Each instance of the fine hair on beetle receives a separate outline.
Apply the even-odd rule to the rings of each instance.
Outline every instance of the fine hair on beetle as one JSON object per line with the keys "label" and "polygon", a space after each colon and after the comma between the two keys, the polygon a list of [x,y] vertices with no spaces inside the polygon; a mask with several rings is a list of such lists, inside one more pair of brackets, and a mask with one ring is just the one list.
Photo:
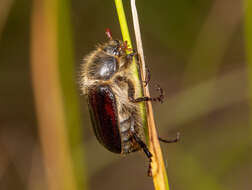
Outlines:
{"label": "fine hair on beetle", "polygon": [[[136,97],[136,89],[142,89],[142,86],[133,81],[134,74],[130,68],[133,61],[133,57],[137,55],[136,53],[127,53],[130,49],[128,48],[127,43],[120,40],[113,39],[110,31],[106,31],[108,41],[97,46],[96,49],[86,56],[81,67],[81,78],[80,76],[81,91],[85,96],[89,108],[92,125],[95,134],[99,142],[110,151],[115,153],[126,154],[143,149],[143,150],[151,162],[152,155],[145,144],[145,140],[143,123],[140,112],[140,106],[139,102],[148,101],[162,101],[164,97],[163,91],[159,86],[160,96],[155,98],[147,97]],[[162,141],[167,142],[172,142],[177,141],[177,139],[170,141],[159,139]],[[147,84],[148,80],[145,81]]]}

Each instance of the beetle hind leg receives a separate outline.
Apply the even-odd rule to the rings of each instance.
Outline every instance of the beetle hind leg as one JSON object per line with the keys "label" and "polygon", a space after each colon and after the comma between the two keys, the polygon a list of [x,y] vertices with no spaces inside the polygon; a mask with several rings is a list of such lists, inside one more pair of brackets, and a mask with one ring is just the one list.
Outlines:
{"label": "beetle hind leg", "polygon": [[151,169],[152,155],[145,143],[134,133],[133,132],[133,137],[135,140],[140,146],[143,150],[147,157],[148,157],[149,161],[148,176],[151,176]]}
{"label": "beetle hind leg", "polygon": [[168,140],[158,137],[159,141],[166,143],[175,143],[179,141],[180,137],[180,133],[178,131],[177,134],[176,138],[169,140]]}
{"label": "beetle hind leg", "polygon": [[149,83],[151,79],[150,69],[146,67],[145,71],[146,69],[146,72],[145,77],[143,83],[144,83],[144,87],[146,87]]}

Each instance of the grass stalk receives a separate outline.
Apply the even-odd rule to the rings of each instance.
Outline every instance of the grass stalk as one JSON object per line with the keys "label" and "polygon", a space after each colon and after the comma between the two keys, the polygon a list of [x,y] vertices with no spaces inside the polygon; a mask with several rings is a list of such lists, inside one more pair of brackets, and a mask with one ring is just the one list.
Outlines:
{"label": "grass stalk", "polygon": [[77,93],[78,92],[77,87],[75,69],[74,56],[73,35],[72,30],[71,19],[70,10],[71,4],[69,0],[57,0],[59,5],[58,10],[57,18],[58,32],[58,65],[60,81],[63,98],[64,108],[64,116],[66,120],[66,124],[69,141],[70,148],[74,172],[77,183],[78,189],[87,188],[87,182],[85,172],[85,167],[84,148],[82,139],[83,129],[82,131],[83,126],[81,122],[80,115],[80,111]]}
{"label": "grass stalk", "polygon": [[[153,156],[151,165],[152,169],[152,174],[155,190],[169,190],[168,180],[161,150],[155,125],[152,106],[152,102],[146,102],[146,118],[143,114],[143,120],[147,120],[149,139],[149,148]],[[138,53],[139,53],[141,62],[140,65],[140,72],[143,79],[146,73],[145,69],[145,65],[143,49],[142,45],[141,36],[136,6],[135,5],[135,0],[131,1],[133,20],[134,27]],[[123,6],[122,0],[115,0],[118,15],[122,34],[123,40],[128,42],[130,48],[132,47],[128,29],[128,27],[124,11]],[[148,85],[143,89],[143,96],[150,96]],[[139,79],[138,73],[136,70],[136,79],[138,79],[138,83],[141,83],[142,80]],[[137,70],[136,64],[134,62],[134,69]],[[145,110],[143,107],[143,111]]]}
{"label": "grass stalk", "polygon": [[[81,142],[79,134],[80,123],[78,105],[76,101],[76,93],[74,89],[73,55],[72,57],[73,50],[71,42],[70,21],[68,13],[68,7],[67,0],[62,1],[56,0],[33,0],[31,31],[31,68],[33,87],[38,121],[39,135],[42,148],[43,158],[43,162],[45,167],[46,183],[49,186],[45,189],[54,190],[72,190],[83,189],[83,181],[85,181],[82,172],[78,172],[76,168],[83,171],[83,167],[79,165],[76,161],[72,161],[78,156],[75,156],[76,148]],[[77,179],[77,175],[82,177],[82,182]]]}
{"label": "grass stalk", "polygon": [[[124,10],[122,0],[115,0],[115,3],[119,20],[122,36],[124,41],[127,41],[127,44],[129,48],[132,48],[132,44],[128,28],[128,26]],[[133,62],[130,69],[134,72],[134,77],[132,80],[139,86],[141,86],[142,85],[139,77],[138,66],[137,66],[135,58],[133,58]],[[146,116],[145,105],[144,103],[140,103],[141,109],[140,107],[141,115],[141,116],[143,120],[143,125],[146,126]],[[139,97],[143,96],[143,93],[141,89],[135,89],[136,96]],[[146,134],[149,132],[145,130]],[[148,139],[148,134],[147,137]],[[129,51],[128,53],[130,53]],[[146,130],[146,127],[145,128]]]}

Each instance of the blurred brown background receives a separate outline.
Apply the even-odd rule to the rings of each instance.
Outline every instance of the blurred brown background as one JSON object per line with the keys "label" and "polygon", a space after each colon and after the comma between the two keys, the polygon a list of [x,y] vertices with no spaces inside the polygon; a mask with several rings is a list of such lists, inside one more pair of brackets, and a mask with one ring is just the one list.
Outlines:
{"label": "blurred brown background", "polygon": [[[150,1],[136,0],[137,4],[147,65],[151,71],[151,90],[153,95],[156,93],[154,89],[155,84],[159,84],[164,88],[166,95],[166,100],[164,104],[154,103],[155,116],[160,136],[165,137],[175,137],[178,130],[181,134],[181,141],[176,144],[162,145],[171,190],[247,190],[252,189],[251,180],[252,175],[251,154],[251,124],[249,124],[249,106],[247,60],[245,55],[244,16],[244,2],[240,0],[189,0],[167,1],[162,0]],[[39,36],[32,32],[35,27],[43,27],[43,22],[35,18],[39,12],[36,8],[40,9],[44,1],[18,0],[0,0],[0,81],[1,85],[0,102],[0,190],[26,189],[30,190],[50,189],[51,185],[48,175],[47,161],[44,156],[47,148],[42,142],[46,141],[47,145],[54,147],[53,137],[58,135],[50,132],[51,137],[41,137],[43,129],[38,127],[38,104],[35,103],[34,90],[36,83],[31,72],[34,48],[33,44]],[[77,167],[81,174],[74,172],[74,180],[78,181],[75,189],[118,189],[122,190],[137,189],[153,189],[152,179],[146,175],[148,162],[142,152],[133,154],[123,157],[109,152],[102,147],[94,137],[86,104],[78,88],[78,72],[83,56],[92,51],[97,43],[105,41],[105,28],[110,28],[115,38],[121,38],[119,25],[115,8],[114,1],[91,0],[87,1],[76,0],[70,1],[64,0],[66,6],[62,9],[66,15],[70,13],[68,25],[64,26],[64,18],[60,26],[69,27],[71,32],[64,34],[58,38],[59,43],[64,42],[59,48],[68,48],[67,42],[64,46],[65,34],[70,41],[72,56],[69,66],[72,70],[67,78],[71,88],[70,92],[77,94],[76,98],[70,98],[64,108],[66,113],[75,113],[71,117],[76,118],[76,128],[70,125],[66,132],[70,139],[75,139],[74,134],[78,134],[78,140],[65,141],[70,144],[70,158],[74,153],[74,158],[70,162],[76,166],[75,159],[81,164]],[[131,18],[129,2],[125,0],[125,8],[129,20]],[[50,95],[50,89],[43,88],[45,95]],[[59,69],[60,77],[64,77],[64,72]],[[71,107],[71,101],[77,103],[76,107]],[[131,33],[133,25],[129,22]],[[51,155],[57,150],[52,148]],[[62,3],[58,0],[59,8]],[[40,63],[42,69],[44,61]],[[64,92],[65,88],[62,93],[64,102]],[[48,111],[52,109],[49,104]],[[52,14],[55,8],[51,8]],[[74,129],[73,133],[69,132]]]}

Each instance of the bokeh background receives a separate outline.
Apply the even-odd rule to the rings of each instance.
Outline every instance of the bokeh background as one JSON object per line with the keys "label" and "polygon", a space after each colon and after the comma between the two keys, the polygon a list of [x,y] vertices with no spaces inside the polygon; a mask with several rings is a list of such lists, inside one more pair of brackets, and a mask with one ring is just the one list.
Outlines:
{"label": "bokeh background", "polygon": [[[152,179],[147,176],[148,161],[142,151],[125,157],[108,152],[98,143],[93,134],[86,103],[78,87],[78,73],[83,57],[93,49],[97,43],[105,41],[105,28],[110,28],[115,38],[121,38],[120,30],[115,7],[113,0],[92,0],[88,1],[74,0],[0,0],[0,82],[1,86],[0,99],[0,190],[54,190],[119,189],[124,190],[153,189]],[[246,54],[246,47],[250,48],[252,18],[251,11],[245,12],[249,5],[243,0],[182,0],[170,1],[160,0],[152,1],[136,0],[137,4],[147,65],[151,71],[151,92],[155,96],[154,84],[159,84],[165,89],[166,101],[162,104],[154,103],[155,117],[160,137],[174,138],[178,130],[181,134],[181,140],[176,144],[161,144],[163,152],[171,190],[247,190],[252,189],[251,179],[252,175],[251,154],[251,115],[249,107],[250,88],[249,59],[250,53]],[[130,30],[133,35],[129,1],[124,0],[125,8],[129,20]]]}

